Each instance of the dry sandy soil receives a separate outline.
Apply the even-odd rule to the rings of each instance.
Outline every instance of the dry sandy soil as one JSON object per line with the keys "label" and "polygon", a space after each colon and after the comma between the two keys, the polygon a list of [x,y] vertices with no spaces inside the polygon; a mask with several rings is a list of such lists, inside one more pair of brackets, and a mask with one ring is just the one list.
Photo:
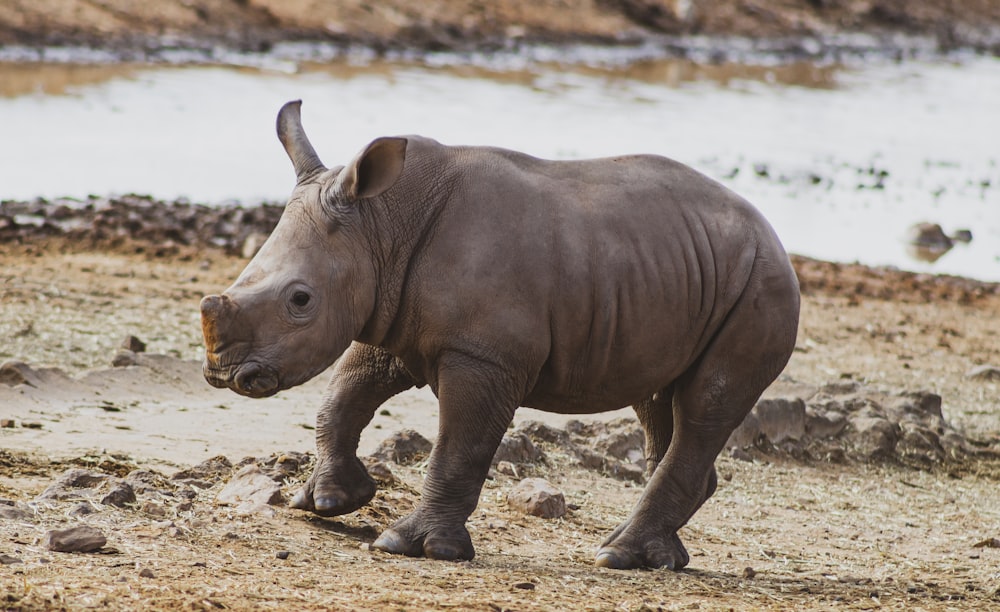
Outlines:
{"label": "dry sandy soil", "polygon": [[[548,463],[522,466],[520,475],[544,476],[563,491],[572,510],[560,520],[525,516],[509,508],[504,499],[519,478],[501,473],[488,482],[469,526],[478,550],[474,562],[450,563],[394,557],[366,549],[379,532],[415,504],[425,464],[390,465],[395,481],[384,486],[370,507],[337,519],[320,519],[278,504],[269,512],[243,514],[215,500],[229,472],[184,497],[144,497],[127,508],[99,505],[94,515],[69,516],[78,502],[33,502],[64,470],[80,466],[118,476],[141,467],[167,476],[213,456],[264,458],[312,450],[312,420],[324,383],[320,380],[267,400],[249,400],[207,386],[200,378],[199,296],[227,286],[246,261],[211,249],[176,249],[160,257],[125,246],[104,253],[63,242],[0,246],[0,360],[18,359],[33,365],[34,385],[0,385],[0,412],[16,426],[0,430],[0,496],[28,511],[17,519],[0,520],[0,555],[21,561],[0,568],[0,603],[8,609],[470,609],[474,610],[621,609],[987,609],[1000,601],[1000,513],[1000,464],[990,459],[949,462],[921,471],[894,464],[832,463],[774,452],[754,452],[752,463],[725,455],[719,459],[720,490],[681,532],[693,557],[686,571],[615,571],[593,568],[592,556],[605,534],[626,517],[642,488],[584,468],[557,448],[547,447]],[[926,390],[941,394],[945,419],[981,443],[997,443],[1000,425],[997,382],[968,380],[964,374],[978,364],[1000,364],[1000,292],[992,285],[796,259],[805,294],[799,342],[783,381],[817,385],[848,378],[887,389]],[[425,391],[392,399],[366,432],[360,453],[371,453],[380,440],[405,426],[434,439],[437,406]],[[109,537],[101,553],[71,554],[48,551],[41,542],[46,530],[80,524],[96,525]],[[126,333],[147,341],[149,354],[138,367],[107,367]],[[289,500],[309,469],[286,477],[282,496]],[[518,420],[545,416],[525,409]],[[545,417],[557,428],[567,419]]]}
{"label": "dry sandy soil", "polygon": [[[367,550],[379,532],[415,505],[426,464],[388,465],[373,503],[352,515],[323,520],[278,503],[247,514],[216,499],[234,470],[227,468],[192,485],[168,477],[215,456],[283,465],[311,449],[315,414],[324,386],[322,378],[267,400],[250,400],[209,387],[200,376],[199,298],[228,286],[246,262],[212,248],[119,243],[113,247],[63,240],[0,241],[0,360],[27,363],[0,370],[0,607],[6,610],[423,609],[499,610],[814,609],[990,609],[1000,607],[1000,464],[993,454],[949,459],[920,470],[893,462],[832,461],[766,447],[719,457],[720,489],[681,532],[692,558],[684,572],[603,570],[591,564],[598,544],[628,514],[642,487],[587,468],[558,446],[540,443],[549,460],[495,473],[469,523],[478,554],[472,562],[447,563],[397,557]],[[0,0],[0,44],[83,44],[122,50],[184,43],[258,49],[288,38],[432,49],[504,45],[516,40],[579,41],[639,40],[651,35],[808,36],[857,31],[927,35],[945,49],[956,44],[996,52],[1000,5],[993,1],[814,0],[687,2],[644,0],[505,0],[500,2],[248,0]],[[943,418],[980,449],[1000,448],[1000,382],[966,377],[976,365],[1000,366],[1000,286],[795,259],[805,295],[798,344],[781,383],[809,387],[852,381],[888,391],[929,391],[942,396]],[[92,513],[79,515],[80,502],[38,499],[50,484],[74,467],[119,477],[143,469],[157,485],[124,507],[86,502]],[[437,405],[427,390],[393,398],[364,434],[360,451],[366,455],[394,431],[410,427],[434,439]],[[571,510],[561,519],[540,519],[510,509],[505,496],[524,475],[544,477],[562,490]],[[101,529],[108,541],[97,553],[73,554],[50,551],[42,541],[48,530],[84,524]],[[111,368],[118,344],[130,333],[149,344],[135,366]],[[287,501],[310,471],[307,466],[287,472],[280,492]],[[515,420],[539,419],[563,429],[569,419],[523,410]],[[80,490],[95,503],[106,490]],[[605,422],[630,413],[594,416]]]}

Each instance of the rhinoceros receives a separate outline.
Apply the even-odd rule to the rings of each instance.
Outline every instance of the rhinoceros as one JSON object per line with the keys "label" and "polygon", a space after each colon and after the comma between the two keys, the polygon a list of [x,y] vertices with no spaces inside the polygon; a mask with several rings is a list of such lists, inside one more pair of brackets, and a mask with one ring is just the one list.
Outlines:
{"label": "rhinoceros", "polygon": [[717,489],[714,462],[732,432],[787,363],[795,344],[800,301],[796,274],[774,230],[756,208],[721,185],[680,163],[650,154],[575,161],[551,161],[500,148],[445,145],[423,136],[377,137],[345,166],[324,167],[303,130],[299,100],[284,105],[277,117],[277,134],[294,166],[297,183],[275,229],[230,288],[201,300],[201,317],[206,349],[203,373],[210,384],[259,398],[301,384],[336,364],[317,419],[317,465],[291,506],[325,516],[349,513],[371,501],[377,487],[356,455],[360,435],[382,402],[409,388],[429,385],[439,401],[439,427],[418,506],[375,539],[374,550],[446,560],[472,560],[475,550],[465,523],[476,506],[495,452],[519,405],[578,416],[632,406],[644,430],[648,485],[630,516],[597,549],[597,566],[683,568],[690,560],[677,532]]}

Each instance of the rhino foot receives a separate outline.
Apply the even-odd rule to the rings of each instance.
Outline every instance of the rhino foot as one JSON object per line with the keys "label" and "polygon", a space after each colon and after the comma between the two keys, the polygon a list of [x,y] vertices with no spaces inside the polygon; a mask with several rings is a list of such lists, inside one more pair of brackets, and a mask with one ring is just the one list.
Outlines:
{"label": "rhino foot", "polygon": [[291,503],[292,508],[306,510],[325,517],[347,514],[356,510],[367,504],[374,496],[377,489],[375,481],[371,478],[361,461],[356,457],[352,457],[350,461],[337,465],[330,462],[322,462],[318,464],[304,486],[296,494]]}
{"label": "rhino foot", "polygon": [[674,532],[667,536],[647,537],[630,537],[626,535],[611,538],[598,551],[594,565],[615,569],[653,568],[666,568],[672,570],[680,570],[688,564],[689,556],[678,535]]}
{"label": "rhino foot", "polygon": [[473,559],[475,553],[470,534],[464,525],[448,528],[438,526],[431,528],[423,527],[417,511],[401,520],[381,534],[371,546],[375,549],[390,553],[416,557],[424,556],[431,559],[452,561],[469,560]]}

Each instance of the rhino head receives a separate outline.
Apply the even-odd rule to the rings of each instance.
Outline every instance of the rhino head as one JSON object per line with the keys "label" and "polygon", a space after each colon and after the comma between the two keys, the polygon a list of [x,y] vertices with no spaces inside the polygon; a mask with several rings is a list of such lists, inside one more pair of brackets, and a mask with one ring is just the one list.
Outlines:
{"label": "rhino head", "polygon": [[275,229],[232,286],[220,295],[208,295],[201,300],[201,318],[206,350],[203,373],[210,384],[252,397],[265,397],[309,380],[332,364],[360,334],[372,314],[376,299],[377,261],[371,250],[371,216],[364,213],[368,200],[377,199],[396,182],[402,171],[408,140],[401,138],[377,138],[348,165],[329,169],[322,164],[301,126],[300,101],[285,103],[277,117],[277,133],[294,166],[298,182]]}

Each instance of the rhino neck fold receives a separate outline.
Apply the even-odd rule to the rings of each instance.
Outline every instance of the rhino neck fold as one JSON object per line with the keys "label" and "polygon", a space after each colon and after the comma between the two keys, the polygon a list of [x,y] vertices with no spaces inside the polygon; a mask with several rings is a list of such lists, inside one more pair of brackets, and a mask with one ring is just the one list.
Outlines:
{"label": "rhino neck fold", "polygon": [[427,271],[420,269],[419,260],[427,244],[434,239],[437,221],[446,208],[457,188],[460,177],[457,170],[438,158],[446,147],[428,139],[410,137],[407,165],[399,181],[381,197],[362,202],[362,212],[376,279],[375,301],[372,313],[357,339],[367,344],[385,346],[408,321],[401,308],[408,286]]}

